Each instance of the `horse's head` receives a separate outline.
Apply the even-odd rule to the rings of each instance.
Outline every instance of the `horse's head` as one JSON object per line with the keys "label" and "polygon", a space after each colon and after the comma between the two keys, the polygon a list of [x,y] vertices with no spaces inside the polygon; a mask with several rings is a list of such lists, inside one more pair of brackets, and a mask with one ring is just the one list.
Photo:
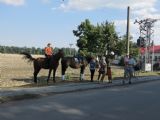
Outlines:
{"label": "horse's head", "polygon": [[88,63],[90,63],[91,60],[94,59],[93,56],[89,56],[91,55],[85,57]]}
{"label": "horse's head", "polygon": [[64,57],[64,53],[62,49],[59,49],[58,54],[60,58]]}

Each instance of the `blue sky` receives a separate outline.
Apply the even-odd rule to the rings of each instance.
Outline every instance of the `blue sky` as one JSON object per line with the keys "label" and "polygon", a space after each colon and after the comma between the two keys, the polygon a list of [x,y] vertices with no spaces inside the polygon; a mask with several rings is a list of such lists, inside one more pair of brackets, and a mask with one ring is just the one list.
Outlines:
{"label": "blue sky", "polygon": [[[75,30],[80,23],[86,19],[88,19],[94,24],[101,23],[107,20],[111,22],[115,22],[116,30],[120,35],[126,34],[126,20],[127,6],[131,6],[131,26],[130,30],[135,42],[139,34],[138,24],[133,24],[136,18],[139,20],[149,18],[160,19],[160,7],[159,9],[160,1],[158,0],[63,0],[46,0],[0,0],[0,45],[14,46],[25,47],[23,46],[30,47],[37,47],[44,48],[49,41],[55,47],[69,47],[69,43],[75,44],[71,47],[76,47],[76,40],[77,38],[73,36],[72,30]],[[154,29],[155,30],[154,39],[156,44],[160,44],[160,21],[156,21]]]}

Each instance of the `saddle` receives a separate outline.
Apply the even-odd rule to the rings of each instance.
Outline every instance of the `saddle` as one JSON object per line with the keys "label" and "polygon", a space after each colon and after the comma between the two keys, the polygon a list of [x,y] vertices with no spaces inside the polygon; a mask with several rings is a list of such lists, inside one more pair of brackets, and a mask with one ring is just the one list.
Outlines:
{"label": "saddle", "polygon": [[82,58],[74,57],[74,61],[77,67],[77,65],[80,66],[78,65],[82,66],[83,64],[83,59]]}

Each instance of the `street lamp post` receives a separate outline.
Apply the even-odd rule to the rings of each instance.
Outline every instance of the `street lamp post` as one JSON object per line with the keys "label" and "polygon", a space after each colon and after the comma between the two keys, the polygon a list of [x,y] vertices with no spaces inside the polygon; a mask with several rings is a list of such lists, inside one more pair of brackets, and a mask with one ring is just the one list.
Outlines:
{"label": "street lamp post", "polygon": [[130,7],[128,5],[127,12],[127,29],[126,33],[127,39],[127,46],[126,44],[127,48],[127,51],[126,51],[128,55],[130,52],[129,47],[130,41],[129,43],[130,39],[129,40],[130,36],[130,32],[129,34],[130,30]]}

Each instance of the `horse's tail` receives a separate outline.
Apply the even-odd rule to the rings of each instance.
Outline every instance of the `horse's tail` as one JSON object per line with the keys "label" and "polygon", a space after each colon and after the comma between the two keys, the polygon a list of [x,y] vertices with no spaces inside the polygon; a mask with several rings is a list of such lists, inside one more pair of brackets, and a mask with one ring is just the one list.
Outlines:
{"label": "horse's tail", "polygon": [[28,59],[28,62],[31,62],[35,60],[36,59],[32,57],[31,54],[30,54],[26,52],[24,52],[20,53],[24,55],[24,57],[22,58],[27,59]]}

